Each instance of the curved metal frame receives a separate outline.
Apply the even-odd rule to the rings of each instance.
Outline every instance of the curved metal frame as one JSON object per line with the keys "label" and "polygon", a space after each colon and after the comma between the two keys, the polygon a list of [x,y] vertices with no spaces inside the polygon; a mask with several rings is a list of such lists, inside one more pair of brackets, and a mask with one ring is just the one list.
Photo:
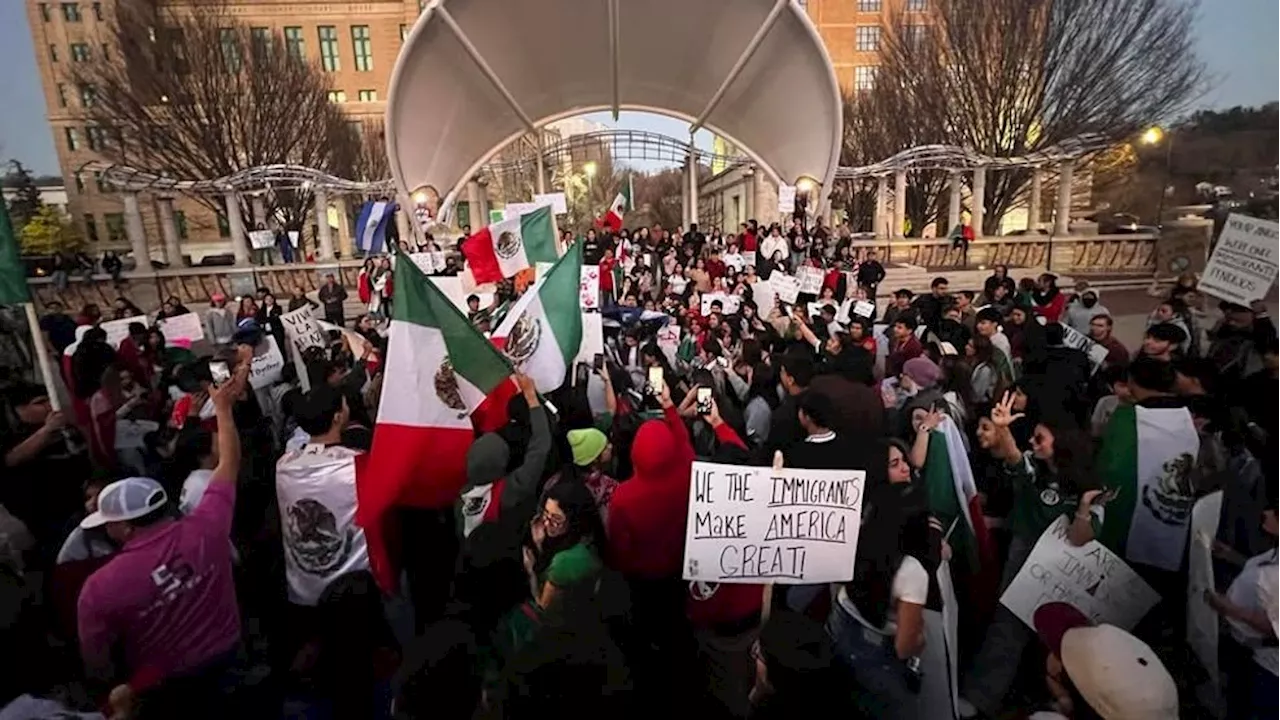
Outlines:
{"label": "curved metal frame", "polygon": [[[576,151],[584,151],[603,146],[608,147],[612,159],[679,162],[684,162],[689,154],[689,143],[661,133],[639,130],[608,129],[574,135],[543,146],[543,162],[549,164],[556,164],[573,157]],[[536,163],[536,148],[532,148],[529,143],[521,143],[513,158],[487,164],[483,171],[492,174],[517,171]],[[727,154],[702,149],[695,146],[693,153],[698,163],[724,162],[729,165],[750,159],[745,153]]]}
{"label": "curved metal frame", "polygon": [[1032,168],[1067,160],[1072,160],[1111,147],[1115,143],[1105,135],[1090,133],[1071,138],[1061,143],[1027,155],[1004,158],[984,155],[971,149],[952,145],[926,145],[907,149],[877,163],[857,167],[841,166],[836,173],[836,179],[851,179],[889,175],[900,170],[941,170],[954,171],[975,169],[981,167],[995,169]]}
{"label": "curved metal frame", "polygon": [[221,193],[265,188],[280,189],[307,189],[315,187],[342,192],[390,195],[394,193],[394,183],[390,179],[368,182],[350,180],[308,167],[288,164],[274,164],[245,169],[219,178],[208,180],[186,180],[176,179],[150,171],[129,166],[101,161],[91,161],[81,166],[78,172],[88,171],[100,173],[103,180],[124,191],[139,191],[148,190],[193,193]]}

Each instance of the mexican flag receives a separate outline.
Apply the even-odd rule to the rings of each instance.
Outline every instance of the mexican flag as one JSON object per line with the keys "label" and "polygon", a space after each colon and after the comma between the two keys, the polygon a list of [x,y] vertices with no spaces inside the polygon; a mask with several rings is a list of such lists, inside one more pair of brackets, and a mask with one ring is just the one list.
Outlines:
{"label": "mexican flag", "polygon": [[11,223],[5,203],[0,200],[0,305],[14,305],[31,302],[24,266],[21,262],[17,238]]}
{"label": "mexican flag", "polygon": [[1129,561],[1172,571],[1180,569],[1190,529],[1190,518],[1195,499],[1190,473],[1197,460],[1200,443],[1190,412],[1182,407],[1155,408],[1121,404],[1105,428],[1099,453],[1097,470],[1104,486],[1116,489],[1116,495],[1106,505],[1100,541]]}
{"label": "mexican flag", "polygon": [[622,228],[625,211],[633,208],[632,197],[633,186],[629,177],[628,182],[616,196],[609,209],[601,220],[601,225],[610,228],[613,232],[617,232]]}
{"label": "mexican flag", "polygon": [[532,267],[537,262],[554,262],[557,258],[555,237],[551,207],[545,206],[516,218],[511,218],[492,224],[467,238],[460,244],[475,283],[482,284],[500,281]]}
{"label": "mexican flag", "polygon": [[953,550],[955,560],[974,580],[970,585],[971,598],[982,607],[994,607],[999,579],[995,545],[986,526],[969,460],[957,424],[947,416],[935,431],[930,432],[924,469],[924,479],[930,513],[942,523],[944,532],[951,531],[948,541]]}
{"label": "mexican flag", "polygon": [[582,259],[582,243],[573,243],[568,250],[512,308],[492,335],[493,344],[502,349],[515,366],[534,379],[538,392],[547,393],[560,387],[581,345],[583,330],[580,290]]}
{"label": "mexican flag", "polygon": [[506,401],[518,392],[506,359],[484,338],[407,256],[399,255],[395,258],[396,287],[381,399],[370,452],[357,473],[358,508],[357,520],[367,533],[372,570],[385,589],[395,587],[395,572],[388,561],[382,524],[387,512],[397,505],[431,508],[449,508],[456,502],[466,481],[466,456],[477,430],[489,432],[505,422]]}

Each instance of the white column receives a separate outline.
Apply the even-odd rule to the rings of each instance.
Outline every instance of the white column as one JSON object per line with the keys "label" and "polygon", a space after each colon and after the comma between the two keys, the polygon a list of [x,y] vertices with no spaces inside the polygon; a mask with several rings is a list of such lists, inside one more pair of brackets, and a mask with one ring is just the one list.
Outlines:
{"label": "white column", "polygon": [[972,223],[975,239],[984,237],[983,229],[985,218],[985,189],[987,168],[978,166],[973,172],[973,181],[971,202],[972,206],[971,213]]}
{"label": "white column", "polygon": [[231,191],[225,194],[225,203],[231,243],[236,265],[250,265],[249,253],[238,193]]}
{"label": "white column", "polygon": [[1059,170],[1059,179],[1057,200],[1054,219],[1054,235],[1069,235],[1070,210],[1072,195],[1072,187],[1074,164],[1074,160],[1065,160],[1060,163]]}
{"label": "white column", "polygon": [[174,211],[174,199],[169,196],[159,196],[160,227],[164,244],[166,260],[171,268],[179,268],[185,265],[182,255]]}
{"label": "white column", "polygon": [[[756,180],[755,176],[759,171],[752,166],[750,166],[744,171],[742,219],[741,217],[738,223],[744,223],[749,219],[753,218],[756,201]],[[732,230],[733,233],[737,233],[739,229],[735,226]],[[723,228],[726,233],[730,232],[730,228]]]}
{"label": "white column", "polygon": [[887,230],[889,224],[888,211],[888,177],[883,175],[876,178],[876,189],[872,231],[877,238]]}
{"label": "white column", "polygon": [[890,236],[896,238],[902,238],[905,234],[904,230],[906,218],[906,170],[896,170],[894,176],[894,192],[892,210],[892,226]]}
{"label": "white column", "polygon": [[941,237],[946,236],[961,223],[961,204],[962,200],[961,185],[961,178],[960,173],[956,171],[952,171],[949,175],[949,187],[948,224],[947,228],[942,232],[936,233]]}
{"label": "white column", "polygon": [[1039,167],[1035,167],[1032,173],[1030,194],[1028,210],[1028,215],[1027,230],[1032,231],[1037,229],[1041,220],[1042,208],[1043,169]]}
{"label": "white column", "polygon": [[683,167],[684,177],[681,186],[681,197],[682,207],[681,224],[686,227],[690,222],[690,213],[691,205],[689,196],[690,184],[688,181],[688,167],[689,161],[687,160],[684,169]]}
{"label": "white column", "polygon": [[337,206],[339,217],[339,243],[338,250],[343,258],[351,259],[356,257],[354,239],[355,235],[352,227],[353,221],[350,210],[350,197],[343,196],[338,199]]}
{"label": "white column", "polygon": [[253,215],[254,229],[266,228],[266,221],[267,215],[265,202],[261,194],[251,196],[251,207]]}
{"label": "white column", "polygon": [[124,193],[123,197],[125,228],[126,236],[130,244],[136,265],[136,271],[146,272],[151,270],[150,260],[137,193],[131,191]]}
{"label": "white column", "polygon": [[315,212],[317,225],[317,261],[330,261],[334,259],[334,248],[332,234],[328,221],[328,199],[327,192],[321,188],[317,188],[314,193]]}
{"label": "white column", "polygon": [[689,218],[686,225],[690,225],[698,222],[698,203],[699,199],[698,178],[698,171],[694,146],[690,142],[689,151],[689,174],[688,178],[689,188]]}
{"label": "white column", "polygon": [[539,128],[535,138],[536,158],[536,175],[535,189],[538,194],[544,194],[547,192],[546,187],[546,174],[545,161],[543,151],[542,132]]}
{"label": "white column", "polygon": [[472,232],[477,232],[482,228],[487,227],[487,218],[483,210],[483,190],[478,182],[474,179],[467,182],[467,189],[469,216],[468,222],[471,227]]}

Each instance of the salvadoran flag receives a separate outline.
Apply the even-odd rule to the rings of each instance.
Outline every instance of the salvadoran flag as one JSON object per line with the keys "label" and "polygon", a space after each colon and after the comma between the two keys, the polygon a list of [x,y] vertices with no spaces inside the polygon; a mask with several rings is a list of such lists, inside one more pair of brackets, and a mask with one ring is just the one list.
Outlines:
{"label": "salvadoran flag", "polygon": [[394,209],[392,203],[385,201],[374,201],[365,203],[357,220],[357,227],[356,244],[357,248],[366,254],[374,254],[382,252],[386,245],[386,235]]}

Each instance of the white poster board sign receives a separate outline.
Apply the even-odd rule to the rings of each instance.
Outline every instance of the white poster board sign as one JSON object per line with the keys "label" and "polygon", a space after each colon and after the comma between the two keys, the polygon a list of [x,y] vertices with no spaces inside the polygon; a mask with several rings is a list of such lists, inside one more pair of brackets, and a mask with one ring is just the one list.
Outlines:
{"label": "white poster board sign", "polygon": [[1220,615],[1204,600],[1206,590],[1216,590],[1213,564],[1212,545],[1217,534],[1224,492],[1218,491],[1199,499],[1192,508],[1190,546],[1188,550],[1188,574],[1186,608],[1186,636],[1188,645],[1207,673],[1206,689],[1212,702],[1220,699],[1218,660]]}
{"label": "white poster board sign", "polygon": [[674,324],[668,324],[657,330],[655,338],[659,348],[664,354],[671,365],[676,366],[676,354],[680,340],[680,331],[678,325]]}
{"label": "white poster board sign", "polygon": [[816,295],[820,293],[824,278],[824,272],[819,268],[808,266],[803,266],[797,269],[797,277],[799,281],[799,292]]}
{"label": "white poster board sign", "polygon": [[784,469],[696,462],[692,464],[683,579],[703,582],[805,584],[849,581],[852,577],[860,523],[865,471]]}
{"label": "white poster board sign", "polygon": [[800,282],[796,278],[789,275],[785,275],[775,272],[770,277],[769,282],[776,294],[776,298],[782,302],[789,305],[795,304],[800,290]]}
{"label": "white poster board sign", "polygon": [[323,347],[327,345],[326,338],[312,309],[309,305],[282,315],[281,319],[289,347],[288,352],[295,366],[300,383],[305,392],[310,390],[310,382],[302,352],[312,347]]}
{"label": "white poster board sign", "polygon": [[203,326],[199,316],[195,313],[187,313],[182,315],[156,320],[156,327],[160,329],[165,338],[166,344],[172,344],[177,340],[185,340],[192,344],[205,338]]}
{"label": "white poster board sign", "polygon": [[603,316],[598,313],[582,313],[583,332],[582,339],[575,362],[585,362],[590,366],[594,361],[595,354],[604,354],[603,327]]}
{"label": "white poster board sign", "polygon": [[269,230],[255,230],[248,233],[250,242],[253,249],[258,250],[273,248],[275,245],[275,236],[273,232]]}
{"label": "white poster board sign", "polygon": [[274,337],[268,335],[256,349],[250,365],[250,372],[248,380],[252,388],[259,389],[269,386],[281,380],[284,363],[284,358],[278,346]]}
{"label": "white poster board sign", "polygon": [[763,280],[758,280],[749,286],[752,292],[752,299],[756,306],[758,314],[763,318],[767,318],[770,312],[776,303],[777,296],[771,281]]}
{"label": "white poster board sign", "polygon": [[1094,622],[1111,624],[1126,630],[1131,630],[1160,598],[1119,556],[1095,540],[1077,548],[1067,541],[1067,517],[1060,517],[1040,537],[1021,569],[1001,597],[1001,603],[1034,630],[1033,613],[1044,603],[1064,602],[1074,606]]}
{"label": "white poster board sign", "polygon": [[738,253],[729,253],[722,256],[722,260],[726,266],[739,272],[743,271],[746,266],[746,261],[742,254]]}
{"label": "white poster board sign", "polygon": [[100,323],[98,327],[106,332],[106,341],[114,348],[118,348],[122,341],[129,336],[128,327],[132,323],[140,323],[145,326],[149,325],[147,316],[135,316],[137,317],[119,319]]}
{"label": "white poster board sign", "polygon": [[[439,288],[459,310],[466,314],[468,310],[466,299],[470,294],[475,294],[480,300],[481,309],[488,307],[492,304],[494,293],[485,291],[474,290],[470,292],[466,290],[459,276],[434,276],[427,278]],[[487,285],[483,287],[492,287],[492,285]]]}
{"label": "white poster board sign", "polygon": [[873,319],[875,312],[875,306],[872,302],[864,300],[859,300],[854,303],[852,307],[852,315],[858,316],[867,319]]}
{"label": "white poster board sign", "polygon": [[441,252],[432,252],[410,253],[408,256],[411,260],[424,274],[431,275],[442,271],[446,268],[445,253]]}
{"label": "white poster board sign", "polygon": [[791,185],[780,185],[778,192],[778,214],[789,214],[794,213],[795,207],[796,187]]}
{"label": "white poster board sign", "polygon": [[580,282],[580,301],[582,310],[599,310],[600,282],[600,271],[598,265],[583,265],[581,269]]}
{"label": "white poster board sign", "polygon": [[1091,366],[1091,372],[1096,372],[1105,360],[1109,352],[1107,348],[1097,343],[1084,334],[1064,323],[1059,325],[1063,328],[1064,345],[1083,351],[1088,356]]}
{"label": "white poster board sign", "polygon": [[339,331],[347,341],[351,348],[353,356],[356,361],[364,360],[368,354],[365,347],[366,338],[352,330],[323,321],[318,321],[320,328],[326,333],[333,331]]}
{"label": "white poster board sign", "polygon": [[1230,214],[1198,284],[1199,289],[1218,298],[1243,305],[1262,299],[1277,279],[1277,244],[1280,237],[1280,226],[1275,222],[1234,214]]}
{"label": "white poster board sign", "polygon": [[724,315],[730,315],[738,313],[741,304],[742,298],[737,295],[722,293],[706,293],[701,296],[701,313],[704,317],[710,315],[713,311],[711,306],[713,302],[719,301],[721,304],[721,313]]}
{"label": "white poster board sign", "polygon": [[554,192],[556,193],[534,194],[534,205],[539,206],[549,205],[552,209],[553,214],[567,214],[567,200],[565,192]]}

